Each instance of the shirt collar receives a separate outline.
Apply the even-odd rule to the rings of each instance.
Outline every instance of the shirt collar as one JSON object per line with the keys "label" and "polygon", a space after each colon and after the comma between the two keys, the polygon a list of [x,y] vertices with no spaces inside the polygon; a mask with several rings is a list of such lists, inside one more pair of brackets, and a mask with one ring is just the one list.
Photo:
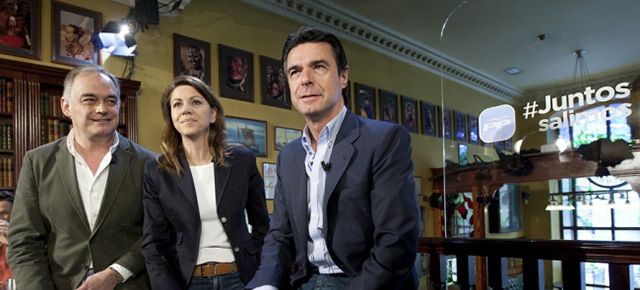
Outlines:
{"label": "shirt collar", "polygon": [[[68,135],[66,142],[67,147],[70,153],[75,157],[77,156],[77,152],[75,148],[75,142],[74,144],[75,136],[74,129],[71,129]],[[115,151],[119,143],[119,134],[116,133],[118,132],[114,132],[114,143],[109,148],[109,152],[112,153]]]}
{"label": "shirt collar", "polygon": [[[339,114],[330,121],[321,131],[321,135],[325,133],[329,135],[329,143],[333,143],[335,141],[336,137],[346,115],[347,110],[346,106],[343,106]],[[311,150],[310,143],[310,138],[311,134],[308,125],[305,126],[301,140],[303,146],[308,152],[310,148]]]}

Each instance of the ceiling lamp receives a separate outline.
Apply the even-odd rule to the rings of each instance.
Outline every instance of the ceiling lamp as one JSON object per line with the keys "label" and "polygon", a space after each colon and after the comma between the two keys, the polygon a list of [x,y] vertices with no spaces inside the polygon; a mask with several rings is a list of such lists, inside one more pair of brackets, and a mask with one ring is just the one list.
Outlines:
{"label": "ceiling lamp", "polygon": [[133,33],[128,22],[121,22],[109,21],[102,30],[93,34],[90,41],[99,49],[102,49],[112,55],[123,56],[135,56],[136,52],[135,50],[137,46],[136,42],[133,36]]}

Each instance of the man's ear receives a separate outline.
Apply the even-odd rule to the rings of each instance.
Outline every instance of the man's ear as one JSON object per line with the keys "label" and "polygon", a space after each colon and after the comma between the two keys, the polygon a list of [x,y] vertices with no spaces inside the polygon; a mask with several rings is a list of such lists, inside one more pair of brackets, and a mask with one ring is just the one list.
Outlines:
{"label": "man's ear", "polygon": [[67,102],[66,98],[62,97],[61,99],[61,103],[60,103],[63,114],[68,117],[71,118],[70,104],[71,103]]}

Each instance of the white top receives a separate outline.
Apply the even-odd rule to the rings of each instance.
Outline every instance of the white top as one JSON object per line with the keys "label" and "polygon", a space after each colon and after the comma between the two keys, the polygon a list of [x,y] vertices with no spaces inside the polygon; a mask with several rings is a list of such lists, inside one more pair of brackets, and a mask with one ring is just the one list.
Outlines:
{"label": "white top", "polygon": [[190,166],[191,173],[194,183],[198,204],[201,222],[201,232],[199,246],[198,257],[196,261],[197,265],[209,262],[228,263],[234,262],[235,258],[230,243],[217,212],[217,207],[215,186],[214,163],[198,166]]}
{"label": "white top", "polygon": [[[115,151],[119,143],[119,139],[118,134],[114,132],[114,144],[109,149],[109,154],[105,154],[97,170],[95,176],[86,162],[80,154],[76,151],[74,141],[76,136],[73,129],[69,132],[66,144],[70,153],[74,158],[75,167],[78,187],[82,198],[84,208],[89,224],[91,231],[93,231],[95,224],[102,202],[109,174],[108,168],[112,160],[112,155]],[[123,276],[125,281],[134,275],[132,272],[120,265],[115,263],[110,265]],[[91,268],[94,266],[91,261]]]}

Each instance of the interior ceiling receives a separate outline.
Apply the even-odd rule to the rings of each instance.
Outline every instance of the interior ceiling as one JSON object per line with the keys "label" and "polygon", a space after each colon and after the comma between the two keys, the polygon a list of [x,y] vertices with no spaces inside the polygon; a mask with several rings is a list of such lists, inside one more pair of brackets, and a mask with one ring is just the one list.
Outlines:
{"label": "interior ceiling", "polygon": [[[537,92],[576,82],[574,71],[576,59],[572,52],[579,49],[585,49],[584,59],[591,79],[614,76],[635,77],[640,73],[640,18],[637,14],[640,4],[637,0],[602,1],[598,0],[527,0],[523,1],[501,0],[476,1],[420,0],[245,0],[280,14],[286,15],[312,25],[320,25],[358,42],[377,45],[379,51],[392,55],[394,46],[406,47],[418,52],[419,58],[413,57],[414,63],[429,66],[429,53],[446,67],[453,67],[453,78],[460,74],[459,80],[475,83],[486,83],[483,88],[495,96],[510,98],[513,102],[536,97]],[[505,69],[518,67],[523,72],[515,75],[506,74]],[[385,36],[388,40],[382,41],[371,34]],[[537,37],[542,34],[548,34],[543,42]],[[442,28],[448,17],[447,24],[441,37]],[[466,75],[476,75],[470,78]]]}

